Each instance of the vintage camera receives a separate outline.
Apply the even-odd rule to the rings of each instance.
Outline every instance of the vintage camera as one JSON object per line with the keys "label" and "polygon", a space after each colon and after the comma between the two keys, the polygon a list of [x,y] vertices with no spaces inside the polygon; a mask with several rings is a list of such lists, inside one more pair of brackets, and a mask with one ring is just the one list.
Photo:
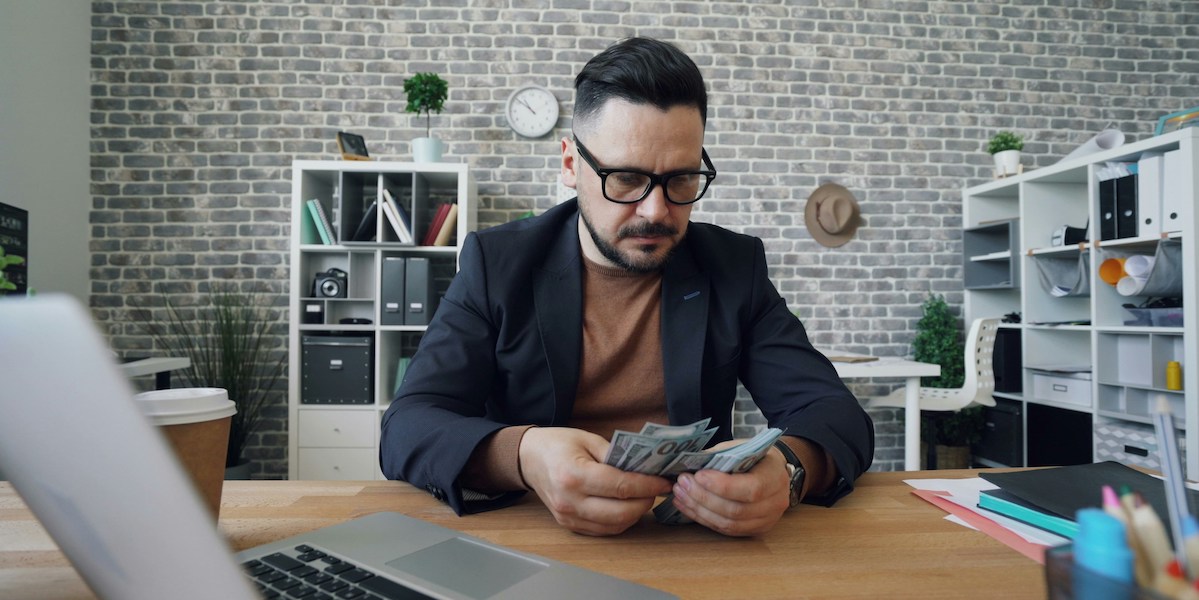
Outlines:
{"label": "vintage camera", "polygon": [[348,275],[345,271],[335,268],[331,268],[324,272],[316,274],[313,284],[312,296],[318,298],[346,298],[348,290]]}

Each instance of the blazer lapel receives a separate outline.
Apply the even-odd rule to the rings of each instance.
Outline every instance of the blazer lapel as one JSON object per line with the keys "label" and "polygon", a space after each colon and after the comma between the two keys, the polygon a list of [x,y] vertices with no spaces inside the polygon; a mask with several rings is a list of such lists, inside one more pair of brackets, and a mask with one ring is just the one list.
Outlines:
{"label": "blazer lapel", "polygon": [[582,275],[576,213],[574,218],[567,219],[564,228],[548,250],[547,258],[541,270],[533,275],[533,294],[539,330],[553,384],[555,405],[553,419],[553,425],[565,425],[570,419],[577,392],[582,335]]}
{"label": "blazer lapel", "polygon": [[667,407],[673,424],[693,423],[701,418],[701,391],[704,345],[707,328],[710,291],[710,279],[697,265],[685,239],[664,269],[662,285],[661,312],[661,338]]}

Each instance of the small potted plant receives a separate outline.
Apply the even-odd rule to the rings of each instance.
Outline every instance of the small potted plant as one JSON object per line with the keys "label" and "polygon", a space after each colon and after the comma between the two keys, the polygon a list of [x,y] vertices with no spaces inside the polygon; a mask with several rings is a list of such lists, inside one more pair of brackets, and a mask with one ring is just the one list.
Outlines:
{"label": "small potted plant", "polygon": [[997,177],[1001,177],[1018,174],[1020,170],[1020,154],[1024,144],[1023,137],[1009,131],[1000,131],[992,137],[987,147],[987,151],[994,157]]}
{"label": "small potted plant", "polygon": [[440,139],[431,136],[431,115],[435,112],[440,114],[448,94],[448,84],[435,73],[417,73],[412,77],[404,80],[404,91],[407,96],[406,112],[418,114],[424,113],[426,117],[426,137],[413,139],[413,154],[416,162],[438,162],[441,158],[444,146]]}

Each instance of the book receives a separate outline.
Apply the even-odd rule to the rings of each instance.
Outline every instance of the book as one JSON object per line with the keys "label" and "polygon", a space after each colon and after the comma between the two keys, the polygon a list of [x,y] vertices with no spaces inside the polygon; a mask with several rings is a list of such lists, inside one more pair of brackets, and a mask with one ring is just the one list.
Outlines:
{"label": "book", "polygon": [[405,244],[411,243],[410,239],[405,239],[405,237],[402,225],[392,206],[386,202],[381,205],[381,209],[384,215],[386,220],[390,225],[398,241]]}
{"label": "book", "polygon": [[336,243],[332,228],[327,216],[324,211],[323,205],[317,199],[311,199],[306,202],[306,206],[313,220],[322,244],[331,245]]}
{"label": "book", "polygon": [[393,223],[393,228],[396,230],[398,239],[403,243],[411,244],[415,241],[412,232],[411,218],[403,207],[395,198],[388,189],[383,188],[384,203],[384,207],[389,207],[392,213],[398,218],[398,223]]}
{"label": "book", "polygon": [[449,209],[439,229],[439,231],[434,241],[433,245],[438,246],[444,246],[448,245],[449,241],[456,226],[456,219],[458,211],[458,204],[451,204]]}
{"label": "book", "polygon": [[443,222],[449,210],[449,204],[440,204],[435,212],[428,229],[422,239],[422,245],[428,246],[432,246]]}
{"label": "book", "polygon": [[353,235],[351,239],[354,241],[372,241],[376,236],[378,213],[378,206],[376,201],[372,200],[365,212],[363,217]]}
{"label": "book", "polygon": [[1039,507],[1001,489],[995,490],[985,490],[980,493],[978,506],[982,508],[1035,527],[1072,539],[1077,535],[1079,527],[1075,521],[1045,511]]}
{"label": "book", "polygon": [[[1124,485],[1141,495],[1144,502],[1152,507],[1158,515],[1167,515],[1166,494],[1162,480],[1114,461],[1001,473],[981,472],[980,477],[998,486],[1006,492],[1036,507],[1043,512],[1072,521],[1079,508],[1102,508],[1102,485],[1109,485],[1116,489]],[[1199,505],[1199,492],[1188,489],[1187,494],[1192,505]]]}

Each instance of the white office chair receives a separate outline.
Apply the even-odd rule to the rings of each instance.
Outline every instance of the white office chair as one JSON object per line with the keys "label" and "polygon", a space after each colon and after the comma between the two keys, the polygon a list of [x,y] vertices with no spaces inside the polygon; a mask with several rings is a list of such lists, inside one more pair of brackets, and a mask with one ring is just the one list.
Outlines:
{"label": "white office chair", "polygon": [[[992,360],[994,344],[999,322],[998,318],[976,319],[972,324],[965,344],[965,376],[963,386],[959,388],[919,388],[919,409],[927,411],[957,411],[973,405],[992,406],[996,404],[992,396],[995,384]],[[905,403],[905,389],[900,387],[889,395],[870,399],[866,404],[866,408],[893,407],[903,407]]]}

